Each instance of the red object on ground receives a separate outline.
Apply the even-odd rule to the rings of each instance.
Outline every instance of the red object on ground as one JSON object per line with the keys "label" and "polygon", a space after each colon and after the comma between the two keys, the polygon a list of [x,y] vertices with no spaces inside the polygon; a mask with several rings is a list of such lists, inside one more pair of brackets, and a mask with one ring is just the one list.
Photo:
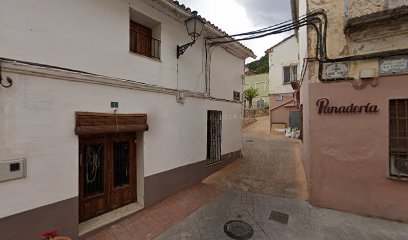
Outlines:
{"label": "red object on ground", "polygon": [[41,239],[44,240],[51,240],[53,238],[58,236],[58,232],[56,231],[50,231],[46,232],[43,232],[41,235]]}

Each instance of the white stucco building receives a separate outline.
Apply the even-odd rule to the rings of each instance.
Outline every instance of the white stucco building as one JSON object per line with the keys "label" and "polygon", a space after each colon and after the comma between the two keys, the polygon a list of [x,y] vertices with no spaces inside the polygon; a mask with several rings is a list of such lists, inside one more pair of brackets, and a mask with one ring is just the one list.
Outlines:
{"label": "white stucco building", "polygon": [[300,117],[299,110],[296,106],[293,95],[294,91],[290,83],[298,80],[300,70],[298,66],[299,64],[299,57],[298,44],[296,35],[291,35],[267,50],[266,52],[269,56],[269,88],[270,116],[271,130],[273,133],[275,128],[290,127],[300,127]]}
{"label": "white stucco building", "polygon": [[[206,60],[204,37],[223,36],[222,30],[207,22],[200,38],[178,59],[176,55],[176,46],[191,42],[183,22],[193,15],[190,10],[170,0],[115,0],[15,1],[1,0],[0,5],[0,60],[4,87],[0,85],[0,225],[1,239],[38,239],[41,232],[55,230],[74,239],[78,237],[80,223],[128,204],[136,204],[147,207],[197,182],[239,156],[241,149],[241,100],[234,98],[234,91],[240,93],[242,100],[242,79],[245,57],[255,57],[252,51],[239,43],[231,43],[216,48]],[[7,77],[12,80],[12,85],[8,87]]]}

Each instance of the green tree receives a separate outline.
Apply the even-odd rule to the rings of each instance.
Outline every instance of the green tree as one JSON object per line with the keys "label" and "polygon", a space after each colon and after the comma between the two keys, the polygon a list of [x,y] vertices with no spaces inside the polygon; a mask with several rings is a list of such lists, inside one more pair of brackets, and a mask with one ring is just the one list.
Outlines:
{"label": "green tree", "polygon": [[249,102],[249,109],[253,108],[252,107],[252,102],[253,98],[257,97],[259,95],[258,90],[258,89],[251,87],[247,89],[244,92],[245,97]]}

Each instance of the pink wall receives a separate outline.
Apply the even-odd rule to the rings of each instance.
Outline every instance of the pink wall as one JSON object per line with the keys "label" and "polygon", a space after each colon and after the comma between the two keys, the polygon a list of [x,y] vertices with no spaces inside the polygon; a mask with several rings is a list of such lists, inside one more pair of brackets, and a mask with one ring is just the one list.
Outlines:
{"label": "pink wall", "polygon": [[[310,152],[310,127],[309,122],[310,117],[309,110],[310,112],[309,95],[309,85],[307,82],[303,82],[301,87],[300,90],[300,103],[302,107],[302,113],[303,119],[302,126],[303,124],[302,131],[302,143],[301,145],[302,159],[307,180],[308,180],[308,187],[310,187]],[[307,76],[307,73],[305,73],[305,76]]]}
{"label": "pink wall", "polygon": [[[271,110],[283,104],[288,102],[293,99],[293,93],[285,93],[281,94],[271,94],[269,95],[270,101],[270,110]],[[282,96],[283,98],[283,100],[281,101],[277,101],[276,98],[278,96]]]}
{"label": "pink wall", "polygon": [[[365,215],[382,217],[395,220],[408,221],[408,182],[398,181],[387,178],[389,170],[388,143],[388,105],[389,99],[398,98],[408,98],[408,76],[379,77],[379,86],[375,87],[369,86],[365,89],[359,90],[354,89],[350,82],[332,83],[313,83],[302,90],[305,110],[304,119],[305,124],[303,145],[305,168],[308,176],[310,192],[310,200],[313,205],[342,210]],[[359,105],[373,104],[378,105],[379,113],[366,113],[318,114],[316,101],[321,98],[328,98],[333,106],[347,106],[353,103]],[[306,128],[310,112],[310,129]],[[310,106],[306,106],[308,95]]]}
{"label": "pink wall", "polygon": [[[270,120],[271,124],[274,123],[286,123],[287,127],[289,124],[289,112],[292,111],[299,111],[299,109],[295,106],[293,100],[292,103],[293,98],[293,94],[291,93],[288,93],[284,94],[273,94],[269,96],[270,100]],[[276,98],[278,96],[283,96],[283,100],[281,101],[277,101]]]}

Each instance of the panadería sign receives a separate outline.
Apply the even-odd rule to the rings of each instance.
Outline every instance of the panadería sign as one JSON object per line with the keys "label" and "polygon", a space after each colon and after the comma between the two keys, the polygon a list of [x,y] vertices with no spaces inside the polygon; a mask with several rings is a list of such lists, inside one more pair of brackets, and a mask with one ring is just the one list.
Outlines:
{"label": "panader\u00eda sign", "polygon": [[344,106],[334,106],[330,105],[330,103],[329,99],[325,98],[320,98],[322,99],[317,100],[316,105],[318,108],[318,113],[321,114],[329,114],[333,113],[337,114],[356,113],[375,113],[379,111],[378,106],[370,103],[368,103],[365,105],[359,105],[352,103],[350,105]]}

